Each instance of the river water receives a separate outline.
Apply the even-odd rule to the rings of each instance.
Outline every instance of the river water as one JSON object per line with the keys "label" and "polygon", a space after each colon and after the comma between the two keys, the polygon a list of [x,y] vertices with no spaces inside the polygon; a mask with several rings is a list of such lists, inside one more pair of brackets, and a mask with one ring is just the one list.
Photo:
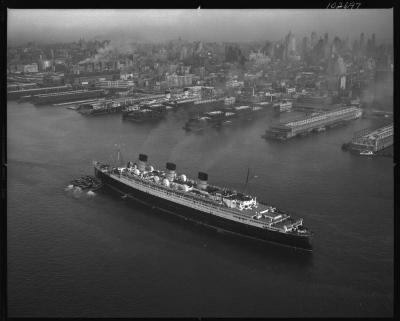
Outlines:
{"label": "river water", "polygon": [[[272,112],[252,122],[219,130],[211,130],[201,134],[186,133],[182,128],[188,116],[185,112],[170,113],[166,119],[154,124],[137,124],[123,121],[120,114],[86,118],[70,108],[46,106],[36,107],[28,103],[7,102],[7,171],[8,311],[10,317],[165,317],[181,316],[194,317],[393,316],[393,286],[394,198],[393,159],[386,157],[360,157],[341,150],[341,145],[351,139],[353,132],[380,123],[380,119],[358,119],[345,126],[282,143],[263,140],[261,136],[269,124],[279,120]],[[209,231],[153,213],[107,192],[99,191],[94,197],[64,191],[69,181],[85,174],[93,174],[92,160],[106,161],[115,160],[115,144],[120,144],[123,161],[136,160],[139,153],[146,153],[154,166],[163,168],[168,161],[177,163],[177,171],[196,178],[198,170],[207,172],[211,184],[243,189],[248,167],[251,174],[246,191],[304,219],[304,224],[315,232],[314,249],[312,254],[274,245],[261,245],[224,234]],[[293,113],[284,115],[280,119],[294,117]]]}

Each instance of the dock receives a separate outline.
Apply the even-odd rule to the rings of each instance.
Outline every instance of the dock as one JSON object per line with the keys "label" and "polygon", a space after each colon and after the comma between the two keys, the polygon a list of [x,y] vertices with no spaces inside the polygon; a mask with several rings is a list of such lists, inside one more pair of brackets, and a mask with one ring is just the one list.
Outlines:
{"label": "dock", "polygon": [[370,151],[376,153],[389,147],[393,145],[393,123],[391,123],[376,129],[365,129],[360,131],[355,134],[352,140],[348,144],[344,144],[344,149],[348,149],[356,151]]}
{"label": "dock", "polygon": [[105,96],[105,91],[100,89],[101,90],[79,90],[59,92],[35,95],[32,100],[35,105],[44,104],[52,104],[71,101],[76,101],[80,99],[91,98],[97,98]]}
{"label": "dock", "polygon": [[47,94],[67,91],[72,90],[72,86],[70,85],[63,85],[65,86],[47,87],[31,88],[27,89],[13,90],[7,92],[7,99],[12,100],[20,98],[24,96],[32,96],[42,94]]}
{"label": "dock", "polygon": [[329,111],[317,112],[310,115],[295,120],[279,123],[271,126],[267,129],[263,138],[269,138],[273,139],[284,140],[298,136],[303,136],[313,132],[323,131],[328,127],[335,127],[344,124],[348,121],[361,117],[362,111],[360,108],[352,106],[345,106],[347,107],[342,107]]}

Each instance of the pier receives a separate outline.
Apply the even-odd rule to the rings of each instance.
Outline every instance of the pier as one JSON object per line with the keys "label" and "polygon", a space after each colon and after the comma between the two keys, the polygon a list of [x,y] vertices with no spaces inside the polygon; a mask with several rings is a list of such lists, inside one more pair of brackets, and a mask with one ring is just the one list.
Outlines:
{"label": "pier", "polygon": [[296,120],[280,123],[270,126],[263,137],[275,139],[284,140],[297,136],[307,135],[309,133],[315,131],[322,131],[326,129],[326,127],[334,127],[343,124],[347,121],[361,117],[362,113],[361,109],[353,106],[348,107],[343,107],[330,111],[310,114],[310,116],[303,117]]}
{"label": "pier", "polygon": [[47,87],[33,88],[17,90],[12,90],[7,92],[7,99],[11,100],[20,98],[24,96],[30,96],[42,94],[47,94],[67,91],[72,90],[72,86],[70,85],[63,85],[65,86]]}
{"label": "pier", "polygon": [[393,123],[391,123],[379,128],[371,130],[372,129],[365,129],[360,131],[356,133],[350,143],[344,145],[344,148],[356,151],[370,151],[375,153],[393,145]]}
{"label": "pier", "polygon": [[81,99],[90,98],[95,98],[105,96],[105,90],[76,90],[74,91],[70,91],[58,92],[43,94],[35,95],[33,98],[33,104],[51,104],[77,100]]}

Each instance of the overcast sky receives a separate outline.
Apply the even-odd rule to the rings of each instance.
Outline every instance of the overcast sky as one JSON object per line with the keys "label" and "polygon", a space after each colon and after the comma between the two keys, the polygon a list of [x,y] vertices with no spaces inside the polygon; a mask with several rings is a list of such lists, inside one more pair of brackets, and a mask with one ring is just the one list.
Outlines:
{"label": "overcast sky", "polygon": [[125,10],[94,9],[8,9],[8,37],[11,42],[24,42],[33,40],[47,42],[64,42],[78,40],[82,37],[88,39],[96,37],[102,39],[112,39],[116,37],[134,41],[159,41],[181,37],[186,40],[223,41],[279,40],[291,30],[298,38],[315,31],[320,35],[328,31],[331,40],[336,35],[351,38],[358,37],[362,31],[367,39],[372,33],[376,33],[377,41],[383,40],[390,41],[393,36],[393,9],[367,9],[345,10],[307,9],[246,9],[200,10],[186,9],[182,10],[140,9]]}

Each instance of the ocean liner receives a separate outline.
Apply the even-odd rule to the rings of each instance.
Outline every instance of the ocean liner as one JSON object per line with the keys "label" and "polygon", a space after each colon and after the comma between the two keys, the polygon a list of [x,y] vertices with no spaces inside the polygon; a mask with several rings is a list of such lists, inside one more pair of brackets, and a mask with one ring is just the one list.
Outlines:
{"label": "ocean liner", "polygon": [[220,230],[263,241],[272,242],[288,246],[311,251],[312,247],[311,241],[313,233],[303,226],[303,219],[295,219],[287,213],[252,196],[229,189],[208,184],[208,173],[199,172],[197,181],[190,179],[184,174],[176,174],[176,164],[168,162],[165,170],[158,170],[147,163],[148,156],[140,153],[138,163],[128,162],[126,167],[113,166],[95,161],[94,166],[95,175],[104,185],[122,194],[124,198],[128,198],[153,208],[169,214],[178,216],[186,220],[201,224],[214,229]]}

